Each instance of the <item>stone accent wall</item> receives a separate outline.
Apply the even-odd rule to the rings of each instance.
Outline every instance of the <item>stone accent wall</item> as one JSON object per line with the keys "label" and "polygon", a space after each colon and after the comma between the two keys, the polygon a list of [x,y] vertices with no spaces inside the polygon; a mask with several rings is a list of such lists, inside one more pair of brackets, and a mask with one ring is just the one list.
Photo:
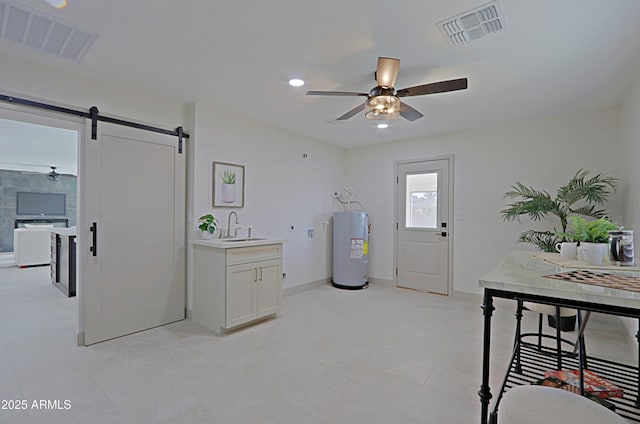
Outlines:
{"label": "stone accent wall", "polygon": [[[77,197],[77,176],[60,175],[57,181],[49,181],[47,173],[37,174],[0,169],[0,252],[13,252],[13,234],[15,219],[44,218],[68,218],[70,227],[76,225]],[[17,192],[66,193],[66,216],[50,216],[46,217],[23,215],[16,215]]]}

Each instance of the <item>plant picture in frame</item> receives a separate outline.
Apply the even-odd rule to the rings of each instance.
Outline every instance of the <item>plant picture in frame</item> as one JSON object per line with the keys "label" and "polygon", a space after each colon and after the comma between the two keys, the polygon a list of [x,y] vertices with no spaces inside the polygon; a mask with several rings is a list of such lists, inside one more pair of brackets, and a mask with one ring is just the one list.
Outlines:
{"label": "plant picture in frame", "polygon": [[220,162],[213,162],[212,173],[212,181],[213,191],[212,195],[213,203],[213,207],[225,207],[240,208],[244,207],[244,166],[235,164]]}

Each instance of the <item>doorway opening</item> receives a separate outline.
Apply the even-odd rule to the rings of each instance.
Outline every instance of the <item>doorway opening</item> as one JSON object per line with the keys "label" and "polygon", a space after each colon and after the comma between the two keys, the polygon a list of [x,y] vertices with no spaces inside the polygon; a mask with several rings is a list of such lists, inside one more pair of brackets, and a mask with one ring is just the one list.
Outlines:
{"label": "doorway opening", "polygon": [[[0,269],[2,290],[14,296],[2,296],[14,313],[16,322],[31,322],[24,314],[31,316],[35,313],[30,308],[40,303],[41,308],[47,316],[41,316],[43,322],[59,320],[59,324],[74,331],[79,328],[75,281],[76,269],[75,253],[67,244],[71,239],[75,248],[75,237],[71,237],[78,223],[80,203],[78,181],[78,159],[79,143],[82,136],[82,123],[71,120],[62,119],[50,113],[34,113],[15,106],[3,105],[0,109],[0,148],[3,153],[0,163]],[[56,241],[66,239],[65,246],[67,254],[64,259],[60,260],[60,246]],[[30,331],[28,323],[23,330]]]}

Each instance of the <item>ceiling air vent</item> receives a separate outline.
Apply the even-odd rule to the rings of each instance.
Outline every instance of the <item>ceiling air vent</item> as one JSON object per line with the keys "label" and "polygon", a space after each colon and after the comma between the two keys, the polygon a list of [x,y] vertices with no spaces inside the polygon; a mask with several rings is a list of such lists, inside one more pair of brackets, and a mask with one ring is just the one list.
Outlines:
{"label": "ceiling air vent", "polygon": [[506,28],[506,20],[499,1],[494,1],[474,9],[437,23],[438,27],[451,46],[456,46],[463,45],[486,35],[500,31]]}
{"label": "ceiling air vent", "polygon": [[82,29],[77,26],[9,0],[0,0],[0,38],[15,42],[71,60],[79,62],[96,38],[98,34]]}

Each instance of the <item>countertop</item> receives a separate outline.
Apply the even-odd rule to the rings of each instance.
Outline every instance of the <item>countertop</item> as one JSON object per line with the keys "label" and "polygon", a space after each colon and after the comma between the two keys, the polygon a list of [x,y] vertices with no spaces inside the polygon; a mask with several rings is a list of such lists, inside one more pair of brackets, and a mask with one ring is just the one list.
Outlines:
{"label": "countertop", "polygon": [[[617,289],[546,278],[545,275],[555,274],[572,270],[571,268],[560,267],[538,258],[534,258],[533,252],[517,251],[512,253],[504,260],[479,279],[480,287],[505,291],[568,299],[579,301],[634,308],[640,307],[640,292]],[[608,269],[601,271],[612,274],[620,274],[640,278],[640,272],[625,271],[623,267],[615,270]]]}
{"label": "countertop", "polygon": [[284,239],[265,239],[257,238],[250,240],[246,240],[246,238],[241,238],[235,239],[222,239],[200,240],[192,240],[193,245],[215,248],[222,249],[236,248],[277,244],[282,244],[287,241]]}

